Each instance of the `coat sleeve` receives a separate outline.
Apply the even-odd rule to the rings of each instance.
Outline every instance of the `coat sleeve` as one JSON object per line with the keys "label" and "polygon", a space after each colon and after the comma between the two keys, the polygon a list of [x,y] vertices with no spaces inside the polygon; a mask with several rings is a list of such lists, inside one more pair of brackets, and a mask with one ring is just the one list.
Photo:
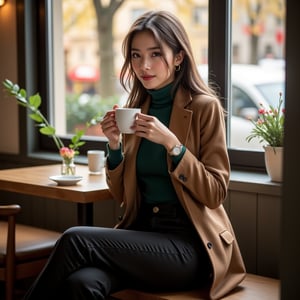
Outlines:
{"label": "coat sleeve", "polygon": [[110,170],[107,165],[105,169],[106,173],[106,178],[107,184],[112,195],[114,199],[121,203],[124,199],[123,198],[124,192],[123,177],[124,163],[124,159],[117,167],[112,170]]}
{"label": "coat sleeve", "polygon": [[225,124],[223,108],[217,99],[207,96],[200,95],[195,98],[192,102],[189,108],[193,111],[192,123],[186,145],[187,150],[180,162],[174,170],[170,170],[172,180],[178,195],[189,195],[182,200],[184,201],[191,198],[195,201],[200,203],[212,209],[220,206],[226,198],[229,181],[230,167],[226,143]]}

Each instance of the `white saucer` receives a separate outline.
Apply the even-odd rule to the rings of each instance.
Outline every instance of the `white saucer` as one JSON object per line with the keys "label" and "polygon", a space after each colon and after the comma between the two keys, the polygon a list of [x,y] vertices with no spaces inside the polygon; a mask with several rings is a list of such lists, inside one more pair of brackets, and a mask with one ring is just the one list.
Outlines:
{"label": "white saucer", "polygon": [[55,176],[50,176],[49,179],[56,182],[59,185],[63,186],[67,186],[76,185],[77,183],[78,182],[82,180],[83,178],[82,176],[70,175],[59,175]]}

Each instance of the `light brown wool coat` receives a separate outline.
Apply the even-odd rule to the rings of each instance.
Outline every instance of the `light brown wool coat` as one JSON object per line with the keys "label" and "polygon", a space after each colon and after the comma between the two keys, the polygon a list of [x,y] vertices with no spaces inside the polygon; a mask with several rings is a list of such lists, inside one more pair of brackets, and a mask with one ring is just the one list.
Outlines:
{"label": "light brown wool coat", "polygon": [[[172,169],[171,157],[167,157],[169,174],[179,199],[186,212],[192,221],[208,252],[213,268],[213,278],[210,290],[210,299],[219,299],[239,284],[245,278],[245,268],[231,224],[222,204],[226,197],[229,180],[230,168],[225,137],[225,123],[222,108],[217,99],[208,96],[200,95],[191,97],[187,91],[179,88],[174,100],[169,127],[187,149],[182,159],[176,168]],[[123,220],[115,227],[126,228],[135,218],[138,210],[140,199],[136,175],[136,157],[141,139],[133,135],[125,135],[122,142],[125,158],[119,166],[113,170],[106,169],[107,183],[114,198],[124,204],[124,211]],[[150,105],[150,96],[142,107],[142,113],[147,113]]]}

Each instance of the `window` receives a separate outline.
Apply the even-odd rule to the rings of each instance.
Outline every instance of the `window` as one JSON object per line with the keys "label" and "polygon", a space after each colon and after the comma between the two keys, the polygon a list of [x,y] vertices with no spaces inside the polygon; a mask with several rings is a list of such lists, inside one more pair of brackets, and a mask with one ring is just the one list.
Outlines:
{"label": "window", "polygon": [[[101,116],[115,104],[123,105],[126,100],[127,94],[119,84],[119,75],[123,61],[121,45],[129,27],[135,19],[146,11],[154,7],[158,7],[173,12],[183,20],[189,20],[197,12],[201,12],[201,21],[195,30],[193,21],[184,24],[189,33],[197,64],[207,63],[208,31],[207,21],[208,15],[208,1],[198,0],[190,1],[184,4],[179,1],[165,1],[155,0],[149,1],[125,0],[116,11],[109,7],[110,2],[104,2],[105,15],[101,15],[101,11],[97,13],[91,0],[80,0],[76,6],[73,0],[62,0],[49,3],[49,7],[53,12],[53,49],[52,53],[54,65],[53,88],[55,92],[54,103],[55,107],[54,122],[59,134],[63,136],[67,134],[72,134],[77,128],[81,128],[96,115]],[[99,124],[89,128],[86,132],[88,136],[96,138],[101,141],[105,140]],[[200,10],[198,6],[201,2],[202,6]]]}
{"label": "window", "polygon": [[270,105],[276,106],[281,92],[284,96],[285,73],[284,52],[283,45],[285,17],[284,6],[284,0],[260,1],[248,1],[232,0],[232,50],[231,81],[232,92],[231,95],[231,124],[229,134],[229,148],[255,149],[259,151],[263,151],[262,145],[257,138],[246,144],[245,139],[253,126],[249,126],[248,118],[256,120],[258,116],[258,110],[262,103],[266,108]]}
{"label": "window", "polygon": [[[222,103],[228,112],[227,123],[228,148],[232,165],[241,168],[262,168],[264,165],[261,145],[256,146],[245,142],[245,137],[251,130],[251,122],[246,118],[255,117],[257,104],[262,99],[267,102],[270,98],[277,102],[277,94],[284,91],[284,70],[285,5],[284,0],[261,1],[219,0],[164,1],[156,0],[124,0],[113,16],[105,20],[106,14],[100,17],[107,27],[111,25],[110,35],[102,32],[98,34],[96,13],[92,0],[78,0],[74,6],[74,0],[65,0],[55,1],[45,0],[38,3],[28,2],[37,12],[30,15],[31,19],[37,18],[36,22],[42,25],[36,33],[36,41],[32,41],[32,61],[38,58],[38,65],[33,76],[27,72],[26,82],[35,83],[37,89],[47,101],[43,108],[45,113],[55,124],[61,135],[68,138],[76,126],[80,126],[96,113],[103,113],[115,103],[123,103],[126,96],[118,84],[119,69],[122,64],[121,43],[133,19],[146,10],[157,7],[173,12],[183,21],[192,42],[197,63],[208,70],[209,81],[213,81],[218,88]],[[86,149],[94,147],[105,149],[105,139],[97,128],[96,133],[88,131]],[[44,150],[54,148],[50,140],[40,136],[41,141],[40,148]],[[31,10],[26,6],[25,15]],[[100,46],[104,45],[112,47],[104,49]],[[110,1],[101,1],[108,6]],[[35,33],[34,21],[31,30]],[[259,72],[268,72],[267,77]],[[105,53],[111,56],[105,58]]]}

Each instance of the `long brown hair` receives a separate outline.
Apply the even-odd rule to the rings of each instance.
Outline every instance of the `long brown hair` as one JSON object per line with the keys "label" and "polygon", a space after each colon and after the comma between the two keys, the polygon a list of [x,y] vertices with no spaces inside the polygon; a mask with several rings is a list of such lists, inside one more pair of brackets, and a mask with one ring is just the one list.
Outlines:
{"label": "long brown hair", "polygon": [[210,89],[199,75],[188,36],[182,24],[176,16],[166,11],[150,11],[145,13],[134,22],[124,40],[122,45],[122,49],[125,60],[120,73],[120,82],[126,91],[130,92],[127,105],[132,107],[141,105],[146,98],[147,94],[146,90],[136,76],[131,65],[131,51],[132,41],[136,33],[143,31],[151,31],[163,54],[162,41],[172,49],[174,56],[182,50],[184,53],[184,58],[180,66],[180,70],[175,73],[175,77],[173,91],[175,91],[179,85],[190,91],[192,95],[197,94],[202,94],[215,95],[214,91]]}

